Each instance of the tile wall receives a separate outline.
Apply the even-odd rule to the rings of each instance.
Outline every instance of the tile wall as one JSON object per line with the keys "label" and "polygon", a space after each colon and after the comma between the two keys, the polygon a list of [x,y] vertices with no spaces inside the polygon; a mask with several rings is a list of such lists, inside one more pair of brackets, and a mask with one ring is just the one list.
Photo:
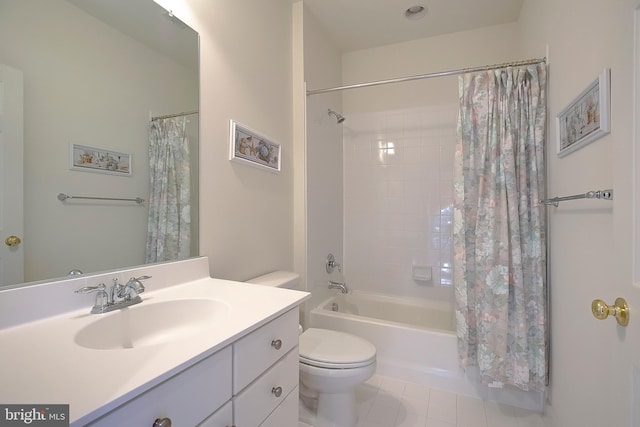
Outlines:
{"label": "tile wall", "polygon": [[343,125],[344,143],[344,186],[345,278],[352,289],[407,296],[448,300],[452,298],[451,287],[452,235],[451,218],[453,157],[456,135],[457,105],[447,105],[412,109],[349,115]]}

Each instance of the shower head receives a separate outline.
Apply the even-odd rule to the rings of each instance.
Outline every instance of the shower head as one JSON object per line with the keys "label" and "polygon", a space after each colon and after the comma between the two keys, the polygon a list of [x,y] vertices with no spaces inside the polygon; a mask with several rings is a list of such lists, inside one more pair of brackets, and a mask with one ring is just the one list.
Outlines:
{"label": "shower head", "polygon": [[328,115],[330,116],[334,116],[336,119],[338,124],[339,124],[345,121],[345,117],[338,113],[330,109],[328,109]]}

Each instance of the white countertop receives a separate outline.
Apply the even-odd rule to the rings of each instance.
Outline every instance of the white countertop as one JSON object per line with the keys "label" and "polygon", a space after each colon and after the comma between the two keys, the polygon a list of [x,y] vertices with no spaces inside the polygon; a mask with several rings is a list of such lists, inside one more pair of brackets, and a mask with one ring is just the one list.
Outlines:
{"label": "white countertop", "polygon": [[309,294],[301,292],[210,278],[205,278],[142,293],[143,302],[137,306],[169,300],[194,298],[219,300],[228,305],[229,315],[203,332],[163,343],[136,348],[99,350],[82,347],[74,341],[75,334],[85,326],[105,316],[112,315],[118,311],[98,315],[89,313],[90,306],[5,328],[0,330],[0,377],[2,384],[0,388],[0,401],[4,404],[70,404],[70,425],[82,425],[112,410],[129,400],[224,347],[283,313],[299,305]]}

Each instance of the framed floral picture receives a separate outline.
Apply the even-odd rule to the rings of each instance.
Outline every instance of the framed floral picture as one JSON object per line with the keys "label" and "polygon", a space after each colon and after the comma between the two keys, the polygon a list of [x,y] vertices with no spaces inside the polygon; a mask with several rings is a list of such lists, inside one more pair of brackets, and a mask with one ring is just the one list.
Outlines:
{"label": "framed floral picture", "polygon": [[277,173],[281,170],[281,145],[251,129],[230,119],[230,160]]}
{"label": "framed floral picture", "polygon": [[130,176],[132,172],[131,158],[131,154],[104,149],[75,144],[70,144],[70,169],[78,171],[92,172]]}
{"label": "framed floral picture", "polygon": [[596,80],[591,83],[586,89],[558,114],[556,122],[558,146],[558,156],[562,157],[602,137],[610,132],[610,69],[605,69]]}

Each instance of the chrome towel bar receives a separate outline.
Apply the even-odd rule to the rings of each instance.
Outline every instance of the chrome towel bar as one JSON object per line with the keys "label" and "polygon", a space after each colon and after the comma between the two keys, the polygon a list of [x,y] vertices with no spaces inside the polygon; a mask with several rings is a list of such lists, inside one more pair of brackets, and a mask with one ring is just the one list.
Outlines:
{"label": "chrome towel bar", "polygon": [[142,204],[145,200],[141,198],[109,198],[99,197],[77,196],[72,196],[62,193],[58,193],[57,199],[63,202],[68,199],[83,199],[98,200],[121,201],[132,201],[137,203]]}
{"label": "chrome towel bar", "polygon": [[561,197],[557,197],[549,199],[540,200],[540,203],[547,205],[553,205],[558,208],[559,202],[563,201],[581,199],[594,199],[613,200],[613,189],[609,189],[607,190],[589,191],[589,192],[582,194]]}

